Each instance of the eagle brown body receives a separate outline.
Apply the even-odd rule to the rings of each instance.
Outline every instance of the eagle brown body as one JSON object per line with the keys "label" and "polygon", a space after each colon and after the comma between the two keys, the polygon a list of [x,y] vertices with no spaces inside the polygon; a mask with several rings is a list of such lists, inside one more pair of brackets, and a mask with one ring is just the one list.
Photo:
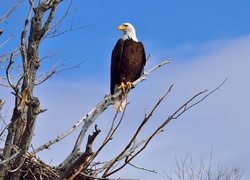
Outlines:
{"label": "eagle brown body", "polygon": [[[144,47],[142,43],[137,41],[135,34],[135,29],[134,32],[134,38],[132,37],[126,36],[118,40],[112,52],[111,63],[111,70],[110,77],[111,75],[110,90],[111,94],[115,94],[119,89],[122,83],[126,86],[128,83],[132,83],[140,77],[143,71],[146,61],[146,59]],[[126,103],[126,97],[129,90],[127,87],[126,92],[122,92],[122,93],[118,98],[114,100],[114,107],[116,111],[123,111],[125,107]],[[130,23],[126,23],[121,26],[126,26],[126,27],[131,25],[133,27]],[[125,35],[126,31],[124,31]]]}
{"label": "eagle brown body", "polygon": [[119,39],[112,53],[111,68],[111,84],[110,88],[111,94],[114,94],[115,89],[115,85],[119,85],[123,82],[125,84],[128,82],[133,82],[139,78],[141,74],[145,64],[146,59],[143,44],[140,42],[136,42],[131,39],[123,40],[124,39]]}

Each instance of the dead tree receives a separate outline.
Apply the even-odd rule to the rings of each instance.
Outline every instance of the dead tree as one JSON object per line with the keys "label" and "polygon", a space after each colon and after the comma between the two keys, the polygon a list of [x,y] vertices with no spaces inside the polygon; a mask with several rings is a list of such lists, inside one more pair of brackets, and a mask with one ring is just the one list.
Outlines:
{"label": "dead tree", "polygon": [[[3,159],[7,159],[19,152],[17,156],[11,161],[0,165],[0,179],[7,177],[11,177],[11,179],[18,179],[21,174],[22,167],[26,159],[25,154],[28,152],[36,123],[37,116],[45,110],[40,110],[40,103],[39,98],[34,96],[33,92],[35,85],[37,71],[40,65],[40,61],[38,53],[40,44],[46,33],[49,29],[56,10],[61,0],[57,0],[39,1],[38,6],[35,6],[34,0],[29,0],[30,6],[27,18],[25,22],[24,28],[21,34],[21,38],[20,51],[22,59],[23,68],[23,72],[17,83],[13,84],[10,77],[9,71],[14,61],[13,52],[9,59],[9,64],[6,70],[6,74],[9,85],[13,90],[13,93],[15,97],[15,105],[10,124],[8,128],[8,133],[3,151]],[[48,17],[44,17],[45,12],[49,12]],[[28,28],[30,28],[30,32],[28,35]],[[33,17],[31,17],[33,13]]]}
{"label": "dead tree", "polygon": [[[29,0],[30,8],[20,37],[21,43],[18,51],[16,48],[12,53],[7,53],[0,57],[1,62],[8,62],[6,69],[6,85],[0,80],[0,85],[12,88],[15,101],[13,112],[10,122],[1,133],[0,137],[6,129],[7,133],[4,147],[0,154],[0,180],[3,179],[107,179],[112,175],[121,170],[128,165],[134,166],[131,162],[139,154],[143,151],[154,137],[163,131],[163,129],[171,120],[176,119],[186,111],[205,99],[208,96],[219,88],[224,82],[213,91],[205,95],[206,90],[199,92],[185,102],[152,132],[142,139],[138,139],[138,136],[164,99],[168,96],[174,86],[170,86],[165,95],[158,101],[150,112],[144,116],[139,127],[130,140],[124,144],[125,148],[111,159],[104,162],[98,162],[98,154],[105,148],[108,143],[114,139],[126,111],[118,118],[117,113],[115,113],[110,129],[103,142],[98,149],[93,150],[92,146],[96,138],[101,131],[97,126],[91,126],[99,116],[104,111],[113,103],[113,99],[118,96],[121,92],[111,95],[106,96],[91,110],[72,126],[69,130],[37,148],[36,147],[29,152],[34,130],[36,126],[36,120],[39,114],[47,110],[40,108],[40,100],[34,93],[34,89],[36,85],[41,84],[50,78],[56,71],[55,67],[49,72],[41,76],[37,76],[37,71],[40,67],[42,58],[39,55],[39,48],[42,40],[48,37],[63,34],[57,33],[56,28],[58,22],[62,21],[63,17],[56,23],[52,24],[55,12],[62,0],[39,0],[39,3],[34,0]],[[81,125],[82,127],[71,153],[57,167],[51,167],[36,157],[36,153],[46,149],[69,135]],[[16,57],[21,55],[22,63],[22,73],[17,76],[18,80],[14,82],[10,72]],[[139,79],[134,82],[135,85],[145,80],[148,75],[155,70],[164,65],[170,63],[169,59],[157,65],[141,75]],[[95,130],[87,138],[86,149],[82,152],[80,146],[90,128]],[[1,100],[0,109],[3,105],[5,100]],[[139,169],[155,172],[152,170],[148,170],[144,168]],[[69,14],[66,11],[65,15]]]}

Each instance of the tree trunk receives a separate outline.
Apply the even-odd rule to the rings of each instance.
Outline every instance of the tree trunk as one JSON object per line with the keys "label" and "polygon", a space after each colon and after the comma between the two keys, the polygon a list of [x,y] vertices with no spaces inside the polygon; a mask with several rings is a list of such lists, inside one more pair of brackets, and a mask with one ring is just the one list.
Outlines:
{"label": "tree trunk", "polygon": [[[15,105],[12,116],[10,125],[8,129],[8,134],[6,139],[5,146],[3,152],[3,159],[9,158],[15,154],[17,150],[20,150],[20,154],[15,158],[7,163],[0,165],[0,179],[19,179],[21,175],[22,167],[25,160],[25,154],[27,153],[30,146],[34,131],[37,117],[40,112],[40,102],[38,98],[33,96],[33,91],[35,86],[36,74],[38,69],[40,65],[40,60],[38,54],[40,43],[45,34],[48,30],[51,22],[53,18],[57,7],[61,0],[53,0],[46,2],[40,1],[38,7],[33,7],[35,6],[33,1],[30,1],[30,12],[25,22],[25,27],[22,33],[21,38],[21,44],[20,49],[22,57],[23,67],[23,75],[20,80],[22,83],[21,90],[21,94],[18,87],[14,88],[16,99]],[[26,43],[26,35],[28,28],[29,20],[30,22],[29,16],[32,11],[35,13],[31,20],[30,29],[30,33],[28,39],[28,43]],[[50,11],[48,17],[44,21],[44,13],[49,10]]]}

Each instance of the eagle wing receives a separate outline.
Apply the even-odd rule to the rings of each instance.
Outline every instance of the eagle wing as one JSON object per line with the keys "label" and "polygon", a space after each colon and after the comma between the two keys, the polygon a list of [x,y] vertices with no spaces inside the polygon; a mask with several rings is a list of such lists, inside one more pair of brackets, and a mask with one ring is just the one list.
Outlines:
{"label": "eagle wing", "polygon": [[111,94],[114,94],[116,84],[120,84],[119,80],[119,76],[120,66],[122,58],[123,51],[124,41],[123,39],[119,39],[116,44],[112,52],[111,61],[111,66],[110,81],[110,90]]}
{"label": "eagle wing", "polygon": [[122,58],[120,66],[120,81],[125,83],[128,82],[132,82],[138,79],[141,75],[144,69],[145,63],[146,63],[146,59],[144,47],[142,43],[141,42],[137,42],[131,39],[127,39],[129,40],[125,40],[124,45]]}
{"label": "eagle wing", "polygon": [[144,47],[142,43],[141,42],[137,42],[131,39],[128,39],[124,41],[123,39],[119,39],[116,44],[114,48],[112,53],[111,64],[111,71],[110,76],[111,74],[110,81],[111,79],[110,88],[111,95],[115,93],[116,84],[117,85],[119,86],[122,82],[126,84],[128,82],[133,82],[139,78],[143,72],[146,61],[146,57]]}

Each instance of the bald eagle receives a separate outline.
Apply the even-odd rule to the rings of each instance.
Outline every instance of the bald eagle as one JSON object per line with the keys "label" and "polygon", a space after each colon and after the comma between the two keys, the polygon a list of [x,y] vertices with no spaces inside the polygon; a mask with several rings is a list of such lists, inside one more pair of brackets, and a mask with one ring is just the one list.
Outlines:
{"label": "bald eagle", "polygon": [[143,72],[144,67],[146,62],[146,59],[144,47],[142,43],[137,40],[135,28],[129,23],[124,23],[118,27],[118,31],[123,30],[123,35],[117,42],[112,52],[111,62],[110,85],[110,91],[112,95],[119,91],[120,88],[122,91],[121,95],[114,100],[113,106],[116,111],[124,111],[125,105],[126,107],[126,102],[127,94],[134,86],[133,82],[139,78]]}

